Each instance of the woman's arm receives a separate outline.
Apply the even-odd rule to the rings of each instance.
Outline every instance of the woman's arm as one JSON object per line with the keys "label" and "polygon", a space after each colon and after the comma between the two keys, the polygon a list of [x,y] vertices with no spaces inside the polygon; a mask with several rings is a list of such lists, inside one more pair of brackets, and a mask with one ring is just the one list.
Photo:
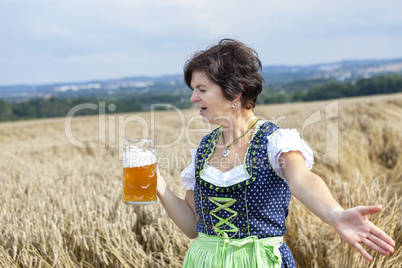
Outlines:
{"label": "woman's arm", "polygon": [[283,172],[289,184],[291,193],[316,215],[325,222],[332,226],[344,240],[354,247],[367,259],[371,261],[372,257],[367,252],[360,243],[361,243],[382,254],[387,255],[394,251],[395,242],[386,234],[367,219],[365,215],[375,213],[381,211],[381,206],[367,206],[369,207],[360,206],[345,210],[338,204],[330,192],[324,181],[317,175],[309,171],[305,164],[304,158],[300,152],[296,151],[291,151],[286,153],[282,153],[280,157]]}
{"label": "woman's arm", "polygon": [[184,199],[177,197],[170,189],[167,185],[164,179],[160,174],[158,169],[157,174],[158,179],[157,186],[157,194],[159,199],[170,217],[179,228],[191,239],[198,237],[198,233],[196,229],[196,225],[199,217],[195,212],[194,191],[190,190],[187,190]]}

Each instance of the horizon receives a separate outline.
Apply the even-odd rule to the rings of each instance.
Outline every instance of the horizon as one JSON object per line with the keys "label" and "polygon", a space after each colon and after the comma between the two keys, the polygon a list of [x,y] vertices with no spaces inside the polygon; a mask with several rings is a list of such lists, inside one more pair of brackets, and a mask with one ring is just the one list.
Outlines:
{"label": "horizon", "polygon": [[251,0],[246,4],[236,0],[200,0],[196,2],[173,0],[168,2],[159,0],[141,1],[98,1],[88,0],[76,2],[61,0],[52,2],[41,0],[29,1],[0,1],[0,34],[3,38],[0,47],[0,85],[37,85],[61,83],[77,83],[77,81],[108,80],[120,77],[156,77],[180,74],[186,60],[196,51],[204,49],[223,38],[233,38],[241,41],[255,49],[264,66],[305,66],[352,60],[381,59],[393,59],[402,58],[402,34],[401,1],[391,0],[341,1],[337,0],[300,2],[293,0],[274,2]]}
{"label": "horizon", "polygon": [[[76,81],[58,81],[49,83],[45,83],[39,84],[40,83],[30,84],[26,83],[16,84],[0,84],[0,88],[8,87],[25,86],[48,86],[74,84],[82,84],[86,83],[107,81],[116,80],[128,79],[133,78],[146,78],[153,79],[162,77],[167,76],[178,76],[183,74],[181,73],[173,73],[169,74],[164,74],[152,76],[141,75],[125,76],[121,77],[101,78],[98,79],[96,78],[86,80]],[[263,65],[262,68],[279,67],[285,67],[289,68],[296,67],[306,67],[321,66],[337,64],[344,62],[348,62],[381,61],[402,61],[402,55],[401,57],[391,58],[382,58],[376,59],[372,58],[362,59],[346,59],[338,61],[330,62],[321,62],[303,65],[288,65],[284,64],[272,65]]]}

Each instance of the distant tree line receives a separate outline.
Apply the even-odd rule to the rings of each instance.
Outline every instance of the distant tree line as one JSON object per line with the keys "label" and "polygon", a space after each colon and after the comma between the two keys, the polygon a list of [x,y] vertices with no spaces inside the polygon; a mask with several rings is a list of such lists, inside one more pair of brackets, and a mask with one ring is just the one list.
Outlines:
{"label": "distant tree line", "polygon": [[[163,93],[140,95],[115,99],[80,98],[66,99],[53,98],[45,99],[33,99],[25,102],[15,103],[10,103],[0,99],[0,121],[56,117],[65,117],[71,109],[81,104],[95,104],[99,106],[100,102],[105,102],[105,113],[123,113],[150,110],[153,104],[167,104],[172,105],[181,109],[194,106],[189,101],[191,91],[189,90],[188,94],[176,95],[178,94],[161,94]],[[378,76],[373,78],[361,79],[357,81],[343,83],[332,80],[328,82],[323,79],[308,81],[309,80],[295,81],[284,85],[279,90],[274,88],[265,88],[259,97],[258,104],[282,103],[304,101],[320,100],[358,96],[402,92],[402,76],[395,74],[384,76]],[[73,115],[94,115],[99,113],[99,109],[87,108],[84,107],[76,111]],[[166,109],[166,106],[155,107],[159,109]]]}
{"label": "distant tree line", "polygon": [[[271,103],[280,103],[304,101],[322,100],[340,98],[359,96],[364,96],[378,94],[385,94],[402,92],[402,76],[395,74],[388,75],[383,75],[370,78],[366,78],[351,82],[343,82],[332,81],[325,83],[321,83],[306,90],[301,90],[291,91],[287,90],[282,92],[269,92],[264,94],[262,102],[266,104]],[[302,84],[296,83],[297,86],[303,86],[304,81]]]}
{"label": "distant tree line", "polygon": [[[51,98],[47,99],[33,99],[28,101],[17,103],[10,103],[0,99],[0,121],[18,120],[39,118],[62,117],[66,116],[70,111],[74,111],[74,116],[87,115],[94,115],[99,114],[101,102],[104,102],[104,113],[118,113],[135,112],[147,110],[150,110],[153,104],[168,104],[180,108],[188,108],[192,105],[186,101],[190,95],[186,96],[176,96],[172,94],[149,94],[145,96],[138,96],[122,99],[102,99],[83,97],[68,99]],[[155,110],[159,110],[168,109],[169,107],[164,105],[155,107]]]}

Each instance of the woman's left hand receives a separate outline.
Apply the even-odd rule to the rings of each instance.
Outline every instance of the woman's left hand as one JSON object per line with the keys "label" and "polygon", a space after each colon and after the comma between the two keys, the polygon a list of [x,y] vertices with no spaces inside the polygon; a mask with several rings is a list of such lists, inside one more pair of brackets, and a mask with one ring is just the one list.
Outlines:
{"label": "woman's left hand", "polygon": [[384,255],[387,255],[393,252],[395,244],[394,240],[368,220],[365,215],[377,213],[383,208],[380,204],[376,206],[358,206],[341,212],[335,217],[332,225],[342,238],[348,243],[357,249],[367,260],[371,261],[373,260],[372,256],[368,253],[362,245],[364,245]]}
{"label": "woman's left hand", "polygon": [[344,240],[354,247],[368,260],[373,260],[372,256],[364,249],[364,245],[382,254],[387,255],[394,251],[395,242],[384,232],[377,227],[370,221],[366,217],[366,215],[376,213],[382,210],[382,206],[359,206],[345,210],[334,199],[327,186],[321,178],[307,169],[304,159],[301,153],[296,151],[289,151],[291,152],[282,153],[280,157],[283,167],[282,167],[285,177],[288,181],[291,193],[305,205],[315,214],[334,228]]}

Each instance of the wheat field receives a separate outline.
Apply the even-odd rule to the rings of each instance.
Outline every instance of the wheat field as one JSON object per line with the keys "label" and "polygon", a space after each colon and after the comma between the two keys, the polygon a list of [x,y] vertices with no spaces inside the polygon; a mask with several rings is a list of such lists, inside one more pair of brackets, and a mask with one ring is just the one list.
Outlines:
{"label": "wheat field", "polygon": [[[121,141],[123,137],[155,136],[159,144],[158,153],[159,169],[174,192],[182,197],[185,191],[181,186],[180,172],[190,161],[189,149],[196,147],[202,136],[214,128],[203,123],[195,109],[181,111],[173,110],[166,111],[84,117],[63,118],[0,123],[0,181],[1,185],[0,206],[0,267],[181,267],[186,251],[192,241],[186,238],[168,217],[160,203],[146,206],[127,206],[121,200],[122,182]],[[402,94],[376,96],[305,103],[257,106],[255,112],[259,117],[276,122],[281,127],[296,128],[315,152],[315,164],[312,170],[323,178],[336,198],[343,207],[383,204],[383,211],[368,218],[390,235],[396,242],[395,252],[388,256],[374,255],[373,263],[366,261],[352,248],[338,237],[332,228],[322,222],[296,200],[292,198],[285,239],[295,258],[298,267],[402,267],[401,211],[402,207]]]}

